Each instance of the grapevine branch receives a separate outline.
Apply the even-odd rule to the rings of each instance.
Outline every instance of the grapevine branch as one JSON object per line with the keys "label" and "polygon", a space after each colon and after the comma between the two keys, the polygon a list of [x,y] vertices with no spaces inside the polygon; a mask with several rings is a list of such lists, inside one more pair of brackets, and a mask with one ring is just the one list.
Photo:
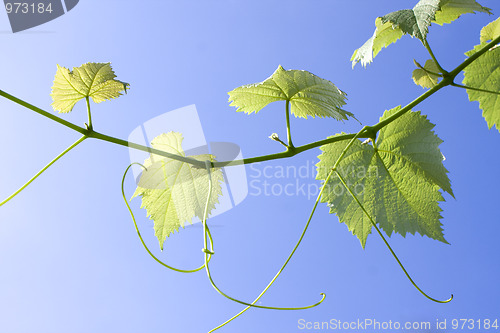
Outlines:
{"label": "grapevine branch", "polygon": [[[286,101],[287,144],[284,152],[232,161],[212,162],[208,161],[204,163],[190,158],[172,154],[152,148],[123,140],[97,132],[93,130],[89,98],[86,97],[88,116],[88,123],[85,128],[73,124],[1,90],[0,95],[14,102],[78,132],[83,136],[59,155],[41,170],[16,192],[0,203],[0,206],[6,203],[25,188],[60,158],[70,151],[87,138],[93,138],[144,151],[188,163],[199,168],[206,167],[209,177],[209,188],[211,188],[210,168],[253,163],[291,157],[307,150],[326,144],[351,139],[337,160],[322,188],[301,236],[295,247],[282,267],[273,279],[258,297],[251,303],[242,302],[223,293],[215,284],[211,276],[208,264],[213,253],[213,241],[206,222],[208,203],[211,191],[209,193],[203,221],[205,264],[194,270],[180,270],[165,264],[153,255],[146,245],[139,231],[133,214],[126,200],[123,187],[124,179],[131,165],[127,169],[122,180],[122,194],[133,220],[136,230],[143,245],[149,254],[158,262],[168,268],[182,272],[194,272],[205,268],[212,286],[222,295],[236,302],[247,305],[245,309],[217,328],[221,327],[247,310],[251,307],[286,310],[295,310],[313,307],[321,303],[325,297],[323,293],[320,302],[310,306],[297,308],[280,308],[259,306],[255,304],[274,282],[281,273],[295,252],[305,234],[325,187],[333,172],[335,172],[350,194],[361,207],[413,285],[424,295],[431,300],[442,303],[449,302],[453,297],[445,301],[439,301],[427,295],[415,284],[371,217],[366,211],[355,195],[351,192],[337,169],[338,165],[355,140],[359,138],[367,138],[374,139],[378,131],[397,119],[423,101],[431,96],[442,88],[449,85],[472,90],[498,94],[498,92],[488,91],[483,89],[465,86],[454,83],[455,77],[465,68],[492,47],[500,43],[500,36],[484,46],[450,72],[443,69],[439,63],[426,40],[423,40],[423,44],[442,74],[443,80],[438,84],[415,99],[393,115],[372,126],[365,126],[356,134],[347,134],[314,142],[294,148],[291,137],[289,101]],[[210,245],[212,249],[208,249],[208,243],[207,236],[210,237]]]}
{"label": "grapevine branch", "polygon": [[[88,138],[92,138],[139,150],[173,159],[187,163],[199,168],[204,168],[204,162],[170,153],[100,133],[95,131],[91,128],[84,128],[62,119],[52,114],[14,96],[0,89],[0,96],[10,100],[20,105],[86,136]],[[372,126],[365,127],[365,129],[359,136],[359,138],[371,138],[382,128],[398,118],[423,101],[431,96],[445,86],[453,85],[455,77],[465,68],[483,54],[500,42],[500,35],[485,45],[450,72],[443,71],[443,80],[435,86],[424,93],[408,104],[395,114]],[[282,152],[237,160],[230,161],[212,162],[212,167],[222,167],[260,162],[291,157],[311,149],[327,144],[351,139],[357,134],[351,133],[313,142],[302,146],[295,147]],[[424,46],[430,50],[427,42]]]}
{"label": "grapevine branch", "polygon": [[[439,63],[425,38],[421,41],[442,74],[434,73],[418,65],[422,69],[429,73],[442,76],[441,82],[422,94],[402,108],[396,113],[372,126],[364,126],[358,133],[345,134],[295,147],[292,141],[290,123],[290,101],[286,101],[286,116],[287,140],[286,144],[277,138],[272,139],[285,145],[285,151],[272,154],[231,161],[212,162],[208,161],[200,161],[131,142],[94,131],[92,121],[89,96],[85,97],[87,106],[88,120],[84,127],[75,125],[16,97],[0,90],[1,96],[73,130],[79,133],[83,136],[57,156],[19,189],[6,199],[0,203],[0,207],[13,198],[37,178],[52,165],[87,138],[92,138],[166,157],[186,163],[198,168],[206,168],[208,176],[208,194],[203,217],[204,265],[192,270],[186,270],[175,268],[164,263],[151,252],[145,243],[138,228],[135,217],[125,196],[124,184],[127,173],[133,164],[137,164],[146,169],[142,164],[134,163],[128,166],[123,176],[121,185],[122,195],[142,244],[150,256],[163,266],[178,272],[191,273],[205,269],[210,282],[215,290],[228,299],[247,306],[243,310],[209,332],[212,332],[222,327],[252,307],[279,310],[300,310],[314,307],[322,303],[325,298],[325,294],[321,293],[322,298],[319,302],[305,307],[274,307],[255,305],[281,274],[293,256],[303,239],[325,189],[332,175],[336,175],[367,217],[409,280],[417,290],[430,300],[440,303],[447,303],[453,299],[453,293],[448,300],[438,300],[427,295],[413,280],[391,247],[371,216],[347,184],[337,168],[354,142],[361,138],[369,138],[373,143],[375,150],[376,157],[380,159],[375,142],[376,135],[380,130],[400,117],[444,87],[451,86],[487,93],[500,94],[499,92],[461,85],[454,82],[457,75],[475,60],[500,42],[500,35],[481,48],[450,72],[446,71]],[[260,162],[291,157],[311,149],[324,145],[345,140],[350,140],[336,161],[326,178],[317,197],[311,212],[297,243],[280,269],[274,277],[252,303],[243,302],[226,294],[218,288],[211,275],[209,263],[213,254],[213,239],[207,224],[208,210],[212,189],[211,168],[215,168]]]}

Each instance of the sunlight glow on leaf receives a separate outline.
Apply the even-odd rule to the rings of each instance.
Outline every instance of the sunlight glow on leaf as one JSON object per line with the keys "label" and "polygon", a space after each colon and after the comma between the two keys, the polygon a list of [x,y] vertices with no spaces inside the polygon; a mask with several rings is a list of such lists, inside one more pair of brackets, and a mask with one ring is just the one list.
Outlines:
{"label": "sunlight glow on leaf", "polygon": [[79,100],[89,97],[96,103],[116,98],[122,95],[121,92],[126,90],[130,84],[113,79],[116,77],[109,63],[87,63],[79,67],[75,67],[72,71],[64,67],[58,65],[51,94],[53,101],[52,105],[55,110],[64,113],[70,112]]}
{"label": "sunlight glow on leaf", "polygon": [[[338,170],[366,209],[376,222],[389,236],[394,232],[402,235],[418,233],[446,243],[442,228],[439,202],[444,200],[440,188],[453,196],[450,183],[443,162],[444,158],[439,148],[442,141],[433,132],[434,125],[418,112],[408,112],[382,129],[376,141],[378,153],[371,144],[362,144],[360,140],[356,140],[339,165]],[[341,222],[346,224],[351,232],[358,237],[363,248],[372,229],[372,224],[360,207],[345,189],[337,177],[332,176],[321,199],[328,204],[331,213],[335,213]],[[321,146],[322,153],[319,158],[317,179],[325,180],[329,172],[346,145],[346,142],[338,142]],[[384,113],[382,120],[399,111],[400,106]]]}
{"label": "sunlight glow on leaf", "polygon": [[[143,164],[147,169],[142,173],[135,192],[132,197],[141,196],[142,200],[141,208],[145,208],[149,217],[154,221],[155,235],[158,239],[161,250],[167,236],[179,230],[179,227],[184,227],[185,222],[191,222],[194,217],[203,218],[204,209],[208,194],[208,173],[204,168],[197,168],[187,163],[157,155],[152,154]],[[175,131],[157,136],[151,143],[151,147],[170,153],[185,156],[182,146],[183,136]],[[209,203],[209,212],[214,209],[219,197],[222,193],[220,182],[224,182],[221,169],[212,169],[211,175],[212,181],[212,188],[211,199]],[[208,154],[188,156],[200,161],[215,161],[215,156]]]}
{"label": "sunlight glow on leaf", "polygon": [[229,97],[230,105],[237,107],[238,112],[242,111],[248,114],[256,113],[270,103],[277,101],[289,101],[291,106],[291,113],[298,117],[307,118],[307,116],[332,117],[338,120],[347,120],[349,116],[353,117],[353,114],[340,108],[346,104],[346,94],[335,86],[332,82],[321,78],[309,72],[301,70],[286,70],[280,65],[273,75],[261,83],[245,85],[237,88],[228,93]]}
{"label": "sunlight glow on leaf", "polygon": [[426,37],[431,23],[436,23],[440,25],[454,21],[463,14],[469,13],[482,12],[491,14],[489,8],[483,7],[474,0],[421,0],[411,9],[399,10],[385,15],[376,19],[376,29],[372,37],[364,44],[359,49],[355,50],[351,58],[353,68],[359,61],[365,68],[367,64],[371,63],[382,47],[386,47],[392,43],[396,42],[404,33],[423,41]]}

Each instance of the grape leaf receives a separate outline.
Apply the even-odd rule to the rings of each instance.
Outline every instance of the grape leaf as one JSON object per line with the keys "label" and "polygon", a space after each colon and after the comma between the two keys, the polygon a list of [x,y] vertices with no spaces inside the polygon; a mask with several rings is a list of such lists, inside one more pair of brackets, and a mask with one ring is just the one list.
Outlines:
{"label": "grape leaf", "polygon": [[360,60],[363,67],[372,62],[374,57],[381,51],[381,49],[395,42],[402,37],[403,33],[400,29],[395,29],[391,22],[382,23],[382,18],[378,17],[375,21],[376,28],[374,33],[370,39],[364,44],[359,49],[355,50],[351,58],[353,68]]}
{"label": "grape leaf", "polygon": [[[176,231],[187,222],[191,223],[192,219],[196,216],[203,220],[204,210],[208,194],[208,177],[207,170],[203,168],[197,168],[187,163],[152,154],[143,164],[147,169],[142,173],[135,192],[132,197],[141,196],[142,200],[141,208],[146,208],[148,216],[154,221],[155,236],[158,238],[161,250],[166,237]],[[152,140],[151,146],[157,149],[182,156],[186,156],[182,148],[182,134],[175,132],[170,132],[158,136]],[[223,180],[222,169],[212,169],[211,175],[212,181],[212,188],[209,206],[209,213],[214,207],[223,191],[220,184]],[[201,161],[215,161],[214,155],[202,154],[189,157]]]}
{"label": "grape leaf", "polygon": [[431,88],[438,84],[439,75],[433,74],[441,72],[433,60],[428,59],[423,67],[415,61],[416,65],[421,68],[415,69],[412,74],[413,81],[417,84],[425,88]]}
{"label": "grape leaf", "polygon": [[[418,112],[410,111],[380,130],[376,144],[378,151],[371,145],[356,140],[340,163],[337,170],[374,220],[389,236],[394,232],[402,235],[418,233],[446,243],[442,228],[439,202],[444,200],[439,188],[453,195],[447,171],[443,165],[444,158],[438,146],[443,142],[432,131],[434,125]],[[341,222],[346,224],[351,232],[358,237],[363,248],[372,229],[372,224],[360,207],[343,186],[338,177],[334,173],[325,188],[321,201],[327,203],[330,208],[330,213],[335,213]],[[328,174],[347,143],[343,141],[321,146],[322,153],[319,158],[317,179],[325,181]],[[397,107],[384,113],[380,120],[385,119],[402,108]]]}
{"label": "grape leaf", "polygon": [[116,76],[109,63],[86,63],[79,67],[74,67],[72,71],[64,67],[58,65],[51,94],[53,101],[52,105],[54,109],[60,113],[65,113],[70,112],[78,101],[84,98],[91,97],[94,102],[98,103],[115,98],[120,97],[122,91],[126,91],[129,84],[114,79]]}
{"label": "grape leaf", "polygon": [[494,21],[483,27],[480,33],[480,43],[485,43],[490,41],[496,38],[500,35],[500,17]]}
{"label": "grape leaf", "polygon": [[440,6],[441,6],[440,10],[436,12],[433,22],[440,25],[447,24],[452,22],[464,14],[471,13],[481,12],[489,14],[492,14],[490,9],[481,5],[474,0],[440,0]]}
{"label": "grape leaf", "polygon": [[395,26],[401,30],[404,34],[408,34],[421,40],[425,39],[428,32],[428,28],[431,24],[431,22],[435,17],[435,13],[439,10],[440,6],[439,7],[440,0],[420,0],[414,7],[413,9],[406,9],[390,13],[382,17],[382,23],[390,22]]}
{"label": "grape leaf", "polygon": [[353,68],[359,61],[365,68],[367,64],[371,63],[382,47],[386,47],[391,44],[397,41],[404,33],[423,41],[427,37],[428,29],[432,22],[439,24],[450,23],[463,14],[468,13],[483,12],[491,14],[489,8],[483,7],[474,0],[421,0],[411,9],[406,9],[393,12],[377,18],[375,23],[376,27],[374,34],[365,44],[354,52],[351,58]]}
{"label": "grape leaf", "polygon": [[[493,47],[478,58],[464,69],[464,75],[463,84],[470,87],[486,90],[482,91],[467,89],[468,96],[470,101],[478,101],[483,117],[486,120],[489,130],[495,125],[500,132],[500,47]],[[474,46],[474,49],[464,53],[469,57],[474,54],[477,50],[486,45],[488,41],[497,37],[500,33],[500,18],[485,26],[481,31],[481,38],[482,44]]]}
{"label": "grape leaf", "polygon": [[346,94],[335,86],[332,82],[321,78],[309,72],[301,70],[286,70],[280,65],[272,76],[260,83],[245,85],[237,88],[228,93],[229,95],[230,106],[236,106],[238,112],[244,112],[248,114],[259,111],[271,102],[280,101],[289,101],[291,106],[291,112],[297,117],[307,118],[307,116],[332,117],[338,120],[347,120],[349,116],[353,117],[352,113],[341,109],[342,106],[346,104]]}
{"label": "grape leaf", "polygon": [[464,75],[463,84],[470,87],[487,90],[492,92],[486,92],[468,89],[467,90],[470,101],[478,101],[482,114],[486,121],[490,130],[495,125],[500,132],[500,48],[496,47],[488,51],[464,69]]}

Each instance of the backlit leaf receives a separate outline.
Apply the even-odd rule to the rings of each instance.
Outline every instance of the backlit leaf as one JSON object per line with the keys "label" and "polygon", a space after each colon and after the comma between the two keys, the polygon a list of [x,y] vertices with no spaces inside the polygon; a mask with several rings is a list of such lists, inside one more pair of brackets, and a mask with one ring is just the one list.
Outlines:
{"label": "backlit leaf", "polygon": [[[467,89],[468,96],[470,101],[478,101],[482,114],[490,129],[495,125],[500,132],[500,48],[498,46],[491,48],[464,69],[464,75],[463,84],[469,87],[480,89],[478,90]],[[498,27],[500,19],[498,19],[485,26],[481,31],[481,36],[480,40],[484,43],[475,46],[475,48],[465,53],[469,57],[475,53],[481,48],[486,45],[488,41],[497,37],[500,33]]]}
{"label": "backlit leaf", "polygon": [[355,50],[351,58],[353,69],[357,62],[361,62],[362,66],[366,67],[366,65],[372,62],[374,57],[381,51],[381,49],[395,42],[402,37],[403,33],[400,29],[395,28],[391,22],[382,23],[382,18],[378,17],[375,22],[376,29],[372,37],[362,46],[359,49]]}
{"label": "backlit leaf", "polygon": [[489,24],[482,28],[480,35],[480,41],[481,43],[485,43],[490,41],[500,36],[500,17],[494,21],[489,23]]}
{"label": "backlit leaf", "polygon": [[436,13],[435,18],[433,22],[440,25],[447,24],[452,22],[464,14],[471,13],[481,12],[485,13],[492,14],[489,8],[480,5],[477,1],[473,0],[441,0],[441,9]]}
{"label": "backlit leaf", "polygon": [[78,101],[89,96],[95,103],[99,103],[108,100],[119,97],[122,91],[125,91],[130,84],[113,79],[116,77],[109,63],[87,63],[79,67],[74,67],[72,71],[64,67],[58,66],[53,85],[51,94],[53,101],[52,105],[55,110],[64,113],[70,112]]}
{"label": "backlit leaf", "polygon": [[[148,216],[154,221],[155,234],[159,241],[161,250],[166,237],[176,231],[187,222],[191,223],[192,219],[196,217],[203,219],[204,210],[209,190],[207,169],[197,168],[187,163],[153,154],[143,163],[147,170],[142,173],[136,190],[132,198],[138,196],[142,196],[142,203],[141,208],[146,208]],[[182,146],[182,134],[175,132],[158,135],[151,143],[151,147],[170,153],[185,156]],[[211,169],[212,187],[211,196],[209,204],[209,212],[213,210],[222,192],[220,184],[223,180],[222,171],[218,169]],[[214,156],[209,154],[188,156],[199,161],[215,161]]]}
{"label": "backlit leaf", "polygon": [[[376,143],[378,151],[371,144],[362,144],[360,140],[356,140],[340,163],[337,169],[368,212],[376,222],[390,237],[393,231],[402,235],[418,233],[446,243],[442,228],[439,201],[444,201],[440,189],[454,195],[443,162],[444,158],[438,146],[443,142],[433,132],[434,125],[418,112],[410,111],[380,130]],[[372,224],[360,207],[343,186],[338,177],[333,174],[320,201],[327,203],[330,208],[330,213],[335,213],[341,222],[346,224],[351,232],[358,237],[364,249],[368,235],[372,232]],[[319,158],[317,179],[325,181],[328,174],[348,142],[344,141],[321,146],[322,153]],[[398,111],[400,107],[384,112],[381,121]]]}
{"label": "backlit leaf", "polygon": [[237,107],[238,112],[244,112],[248,114],[259,111],[271,102],[280,101],[290,101],[291,113],[298,117],[307,118],[307,116],[332,117],[338,120],[345,120],[353,114],[340,108],[346,104],[346,94],[335,86],[332,82],[321,78],[309,72],[301,70],[286,70],[280,65],[273,75],[261,83],[245,85],[237,88],[229,92],[229,101],[232,101],[230,105]]}
{"label": "backlit leaf", "polygon": [[489,9],[480,5],[474,0],[421,0],[411,9],[406,9],[393,12],[378,18],[375,23],[376,27],[374,34],[364,45],[355,51],[351,59],[353,68],[359,61],[364,66],[372,62],[375,57],[382,47],[386,47],[390,44],[396,42],[404,33],[423,41],[427,35],[429,27],[432,22],[439,24],[450,23],[463,14],[468,13],[483,12],[491,14]]}
{"label": "backlit leaf", "polygon": [[478,101],[484,118],[490,129],[494,126],[500,131],[500,48],[497,47],[488,51],[476,60],[470,65],[464,69],[464,78],[463,83],[467,86],[491,91],[497,93],[493,93],[467,89],[468,96],[470,101]]}
{"label": "backlit leaf", "polygon": [[[429,59],[422,68],[418,68],[413,71],[412,76],[413,80],[416,84],[421,86],[425,88],[431,88],[438,84],[439,75],[435,75],[441,71],[439,69],[433,60]],[[415,63],[420,67],[420,66],[416,61]]]}

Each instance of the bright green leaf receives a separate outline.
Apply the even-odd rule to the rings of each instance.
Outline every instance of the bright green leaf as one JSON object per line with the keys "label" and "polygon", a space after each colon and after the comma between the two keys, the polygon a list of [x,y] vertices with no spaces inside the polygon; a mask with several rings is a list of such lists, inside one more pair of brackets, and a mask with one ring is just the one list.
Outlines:
{"label": "bright green leaf", "polygon": [[[380,130],[376,144],[378,152],[369,144],[356,140],[340,163],[337,169],[368,212],[376,222],[390,237],[393,231],[402,235],[418,233],[446,243],[442,228],[439,202],[444,200],[439,188],[453,195],[439,146],[443,142],[433,132],[434,125],[418,112],[410,111]],[[358,237],[364,249],[372,224],[360,207],[343,186],[338,177],[333,174],[320,201],[327,202],[331,213],[336,213],[341,222],[346,224],[351,232]],[[319,158],[317,179],[324,181],[348,142],[344,141],[321,146],[322,153]],[[381,121],[398,111],[400,107],[384,112]]]}
{"label": "bright green leaf", "polygon": [[467,13],[483,12],[491,14],[488,8],[481,6],[474,0],[421,0],[411,9],[406,9],[393,12],[376,19],[376,29],[372,37],[361,47],[355,51],[351,59],[353,68],[360,60],[364,67],[372,61],[382,47],[386,47],[390,44],[396,42],[403,34],[407,34],[423,41],[427,37],[428,29],[432,22],[439,24],[449,23],[456,19],[461,15]]}
{"label": "bright green leaf", "polygon": [[485,13],[492,14],[489,8],[481,6],[479,3],[474,0],[441,0],[441,9],[435,14],[435,18],[433,22],[440,25],[447,24],[452,22],[464,14],[471,13],[481,12]]}
{"label": "bright green leaf", "polygon": [[[167,236],[176,231],[187,222],[191,223],[192,219],[196,217],[203,219],[204,210],[209,190],[207,169],[197,168],[187,163],[152,154],[143,164],[147,169],[141,176],[136,190],[132,198],[138,196],[142,196],[142,203],[141,208],[146,208],[148,216],[154,221],[155,236],[159,239],[160,248],[163,249],[163,244]],[[151,143],[151,147],[170,153],[185,156],[182,146],[182,134],[175,132],[158,135]],[[212,189],[208,212],[212,211],[218,202],[218,198],[222,193],[220,182],[224,181],[221,169],[212,169],[211,175],[212,181]],[[209,154],[188,156],[199,161],[215,161],[214,156]]]}
{"label": "bright green leaf", "polygon": [[262,82],[243,86],[237,88],[228,93],[229,97],[230,105],[237,107],[237,112],[244,112],[248,114],[259,111],[271,102],[280,101],[289,101],[291,106],[291,112],[297,117],[307,118],[307,116],[332,117],[339,120],[346,120],[348,116],[353,116],[353,114],[340,108],[346,104],[346,94],[335,86],[332,82],[318,77],[309,72],[300,70],[286,70],[280,65],[272,76]]}
{"label": "bright green leaf", "polygon": [[119,97],[122,91],[126,91],[128,84],[114,79],[116,76],[109,63],[87,63],[79,67],[74,67],[72,71],[64,67],[58,66],[53,85],[51,94],[53,101],[52,105],[55,110],[64,113],[70,112],[78,101],[84,98],[90,97],[95,103],[99,103],[108,100]]}
{"label": "bright green leaf", "polygon": [[372,62],[374,57],[381,51],[381,49],[395,42],[402,37],[403,33],[400,29],[394,27],[390,22],[382,23],[382,19],[379,17],[375,20],[376,29],[372,37],[362,46],[359,49],[355,50],[351,58],[353,68],[360,60],[363,67]]}
{"label": "bright green leaf", "polygon": [[440,72],[438,67],[432,59],[428,59],[423,67],[415,61],[416,65],[420,68],[415,69],[412,74],[412,77],[415,83],[416,84],[421,86],[425,88],[431,88],[437,85],[440,76],[435,74]]}
{"label": "bright green leaf", "polygon": [[[464,69],[464,75],[463,84],[467,86],[488,91],[489,92],[467,89],[468,96],[470,101],[478,101],[482,114],[486,121],[490,129],[495,125],[500,132],[500,47],[494,47],[482,55]],[[487,44],[485,43],[478,46],[465,54],[469,56],[475,53],[478,48]]]}
{"label": "bright green leaf", "polygon": [[489,24],[482,28],[480,35],[480,41],[481,43],[485,43],[490,41],[500,36],[500,17],[494,21],[489,23]]}
{"label": "bright green leaf", "polygon": [[[478,101],[480,108],[490,130],[495,125],[500,132],[500,48],[496,45],[478,58],[464,69],[464,75],[463,84],[467,86],[478,90],[467,89],[468,96],[470,101]],[[481,31],[480,38],[481,44],[477,45],[471,50],[465,53],[469,57],[485,46],[491,40],[497,37],[500,33],[500,17],[484,27]]]}

